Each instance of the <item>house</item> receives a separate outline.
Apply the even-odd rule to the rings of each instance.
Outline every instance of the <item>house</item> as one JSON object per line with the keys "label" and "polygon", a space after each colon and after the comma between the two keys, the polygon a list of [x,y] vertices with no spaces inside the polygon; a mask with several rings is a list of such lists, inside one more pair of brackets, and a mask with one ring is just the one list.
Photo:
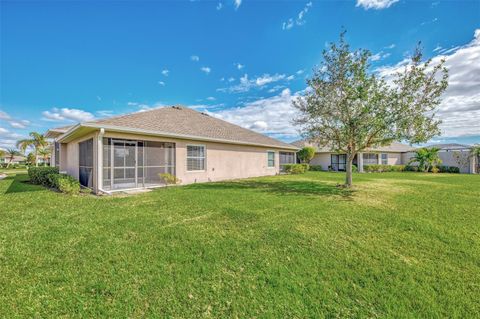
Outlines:
{"label": "house", "polygon": [[434,147],[439,148],[439,156],[442,161],[441,165],[448,166],[454,166],[459,167],[460,173],[479,173],[479,167],[480,159],[471,156],[471,146],[462,144],[451,143],[449,144],[434,144],[427,147]]}
{"label": "house", "polygon": [[108,193],[119,190],[164,186],[165,184],[162,174],[170,174],[176,176],[184,184],[279,174],[281,165],[295,162],[297,147],[249,130],[204,113],[180,106],[173,106],[81,123],[68,127],[53,128],[46,133],[46,137],[54,139],[54,150],[51,162],[61,170],[78,179],[82,185],[92,188],[96,192]]}
{"label": "house", "polygon": [[15,155],[10,163],[10,160],[10,155],[6,154],[5,155],[0,157],[0,164],[6,164],[11,163],[10,164],[10,165],[17,164],[25,164],[26,160],[26,157],[22,155]]}
{"label": "house", "polygon": [[[387,146],[376,147],[363,152],[356,155],[352,163],[357,166],[359,171],[363,172],[363,165],[377,164],[392,165],[407,165],[413,154],[415,148],[401,143],[394,142]],[[295,146],[302,148],[307,146],[314,147],[316,151],[315,155],[310,162],[311,165],[318,165],[322,167],[322,170],[345,171],[346,169],[346,154],[339,154],[331,151],[329,147],[320,145],[303,140],[302,140],[291,143]]]}

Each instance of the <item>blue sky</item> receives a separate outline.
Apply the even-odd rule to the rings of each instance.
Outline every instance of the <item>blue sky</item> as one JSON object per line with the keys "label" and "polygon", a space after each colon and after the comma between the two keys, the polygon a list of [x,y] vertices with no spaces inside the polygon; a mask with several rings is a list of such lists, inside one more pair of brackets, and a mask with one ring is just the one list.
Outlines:
{"label": "blue sky", "polygon": [[52,2],[0,1],[0,147],[9,147],[30,131],[44,131],[50,127],[60,126],[86,120],[167,105],[181,104],[205,111],[248,128],[288,141],[296,139],[299,134],[289,121],[295,115],[290,101],[306,87],[305,80],[321,59],[321,52],[328,42],[336,41],[343,26],[347,31],[347,39],[354,48],[367,48],[373,52],[372,69],[386,76],[399,66],[418,41],[422,41],[426,56],[438,59],[445,57],[451,70],[451,84],[438,115],[444,122],[441,136],[431,142],[480,142],[480,1],[406,1],[384,0],[334,1],[235,1],[124,1]]}

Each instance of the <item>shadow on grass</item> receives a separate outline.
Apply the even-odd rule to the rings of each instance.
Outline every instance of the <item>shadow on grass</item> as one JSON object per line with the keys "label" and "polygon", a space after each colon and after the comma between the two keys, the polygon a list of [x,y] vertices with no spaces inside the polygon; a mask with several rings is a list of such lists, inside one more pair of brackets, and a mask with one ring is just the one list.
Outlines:
{"label": "shadow on grass", "polygon": [[45,189],[44,187],[37,185],[30,184],[29,181],[28,176],[25,174],[21,174],[16,175],[10,175],[3,179],[5,181],[11,181],[10,185],[4,194],[15,193],[32,192],[36,191],[40,191]]}
{"label": "shadow on grass", "polygon": [[321,196],[338,196],[346,200],[351,200],[354,191],[333,185],[320,182],[300,181],[272,181],[250,180],[246,180],[244,181],[221,182],[198,184],[190,185],[189,188],[203,190],[228,190],[255,189],[266,192],[282,195],[298,195]]}

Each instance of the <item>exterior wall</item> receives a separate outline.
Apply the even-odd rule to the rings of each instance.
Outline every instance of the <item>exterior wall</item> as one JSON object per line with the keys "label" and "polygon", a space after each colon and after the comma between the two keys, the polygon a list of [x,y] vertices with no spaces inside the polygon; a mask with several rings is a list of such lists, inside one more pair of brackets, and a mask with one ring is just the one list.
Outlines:
{"label": "exterior wall", "polygon": [[[404,153],[401,153],[401,161],[403,165],[408,165],[409,162],[412,157],[414,157],[415,153],[413,152],[408,152]],[[416,165],[412,163],[412,166]]]}
{"label": "exterior wall", "polygon": [[[177,139],[112,132],[106,131],[103,137],[111,138],[165,142],[171,142],[175,143],[175,154],[176,176],[180,179],[182,184],[189,184],[199,182],[217,181],[279,174],[280,170],[279,163],[279,151],[292,151],[287,150],[262,147],[230,144]],[[206,171],[192,172],[186,170],[186,149],[189,144],[196,145],[205,145],[206,149]],[[69,153],[69,166],[73,176],[78,177],[78,142],[91,137],[84,137],[69,144],[73,144],[72,149]],[[275,151],[275,168],[267,168],[267,151]],[[94,150],[97,149],[96,139],[94,139]]]}
{"label": "exterior wall", "polygon": [[97,191],[97,157],[97,138],[98,133],[94,132],[81,137],[72,141],[68,143],[62,143],[60,153],[60,171],[63,171],[77,179],[79,179],[79,143],[86,140],[93,138],[93,156],[94,160],[93,175],[93,187],[94,191]]}
{"label": "exterior wall", "polygon": [[441,165],[448,166],[454,166],[459,167],[461,173],[471,173],[471,161],[474,159],[470,155],[470,150],[459,151],[461,150],[455,151],[444,151],[440,150],[438,154],[442,161]]}
{"label": "exterior wall", "polygon": [[316,153],[312,160],[310,161],[310,165],[320,165],[322,168],[322,170],[328,170],[328,168],[331,164],[331,153]]}
{"label": "exterior wall", "polygon": [[388,165],[399,165],[403,164],[402,159],[402,154],[400,153],[385,153],[388,154],[387,161]]}

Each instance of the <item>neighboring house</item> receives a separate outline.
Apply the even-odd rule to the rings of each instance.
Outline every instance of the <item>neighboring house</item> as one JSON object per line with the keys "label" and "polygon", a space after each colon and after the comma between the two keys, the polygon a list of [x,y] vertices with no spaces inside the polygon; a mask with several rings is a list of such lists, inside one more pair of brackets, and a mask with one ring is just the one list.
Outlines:
{"label": "neighboring house", "polygon": [[[13,161],[12,159],[11,165],[16,164],[24,164],[26,161],[26,157],[21,155],[16,155],[18,156],[14,156]],[[1,157],[0,158],[0,164],[8,164],[10,161],[10,157],[9,155],[5,155]]]}
{"label": "neighboring house", "polygon": [[99,120],[80,123],[74,126],[50,129],[45,136],[55,140],[52,162],[62,171],[77,178],[82,185],[92,188],[96,192],[110,192],[118,190],[163,186],[164,182],[161,174],[169,173],[180,179],[182,184],[261,176],[278,174],[282,164],[295,162],[297,147],[238,126],[209,115],[187,108],[175,106],[162,108]]}
{"label": "neighboring house", "polygon": [[[398,165],[407,165],[414,154],[416,148],[397,142],[395,142],[387,146],[373,148],[356,155],[352,163],[357,166],[359,171],[363,172],[363,165],[375,164]],[[480,159],[470,156],[471,146],[459,144],[438,144],[427,146],[440,148],[439,155],[444,166],[454,166],[459,167],[461,173],[478,173],[480,163]],[[314,157],[310,162],[311,165],[320,165],[323,170],[345,171],[346,167],[346,154],[338,154],[333,152],[327,147],[321,147],[317,144],[300,140],[291,144],[300,148],[307,146],[311,146],[316,149],[316,153]]]}
{"label": "neighboring house", "polygon": [[435,147],[440,149],[438,154],[442,161],[441,165],[448,166],[454,166],[459,167],[461,173],[478,173],[479,158],[471,157],[471,146],[462,144],[457,144],[454,143],[450,144],[434,144],[427,147]]}
{"label": "neighboring house", "polygon": [[[395,142],[387,146],[379,147],[370,149],[361,153],[357,153],[352,163],[357,166],[359,171],[363,172],[363,165],[377,164],[392,165],[407,165],[415,149],[411,146]],[[345,171],[347,158],[345,154],[339,154],[331,151],[329,147],[322,147],[315,143],[311,143],[307,141],[302,140],[291,143],[300,148],[307,146],[315,147],[316,152],[314,157],[310,162],[311,165],[320,165],[322,170]]]}

